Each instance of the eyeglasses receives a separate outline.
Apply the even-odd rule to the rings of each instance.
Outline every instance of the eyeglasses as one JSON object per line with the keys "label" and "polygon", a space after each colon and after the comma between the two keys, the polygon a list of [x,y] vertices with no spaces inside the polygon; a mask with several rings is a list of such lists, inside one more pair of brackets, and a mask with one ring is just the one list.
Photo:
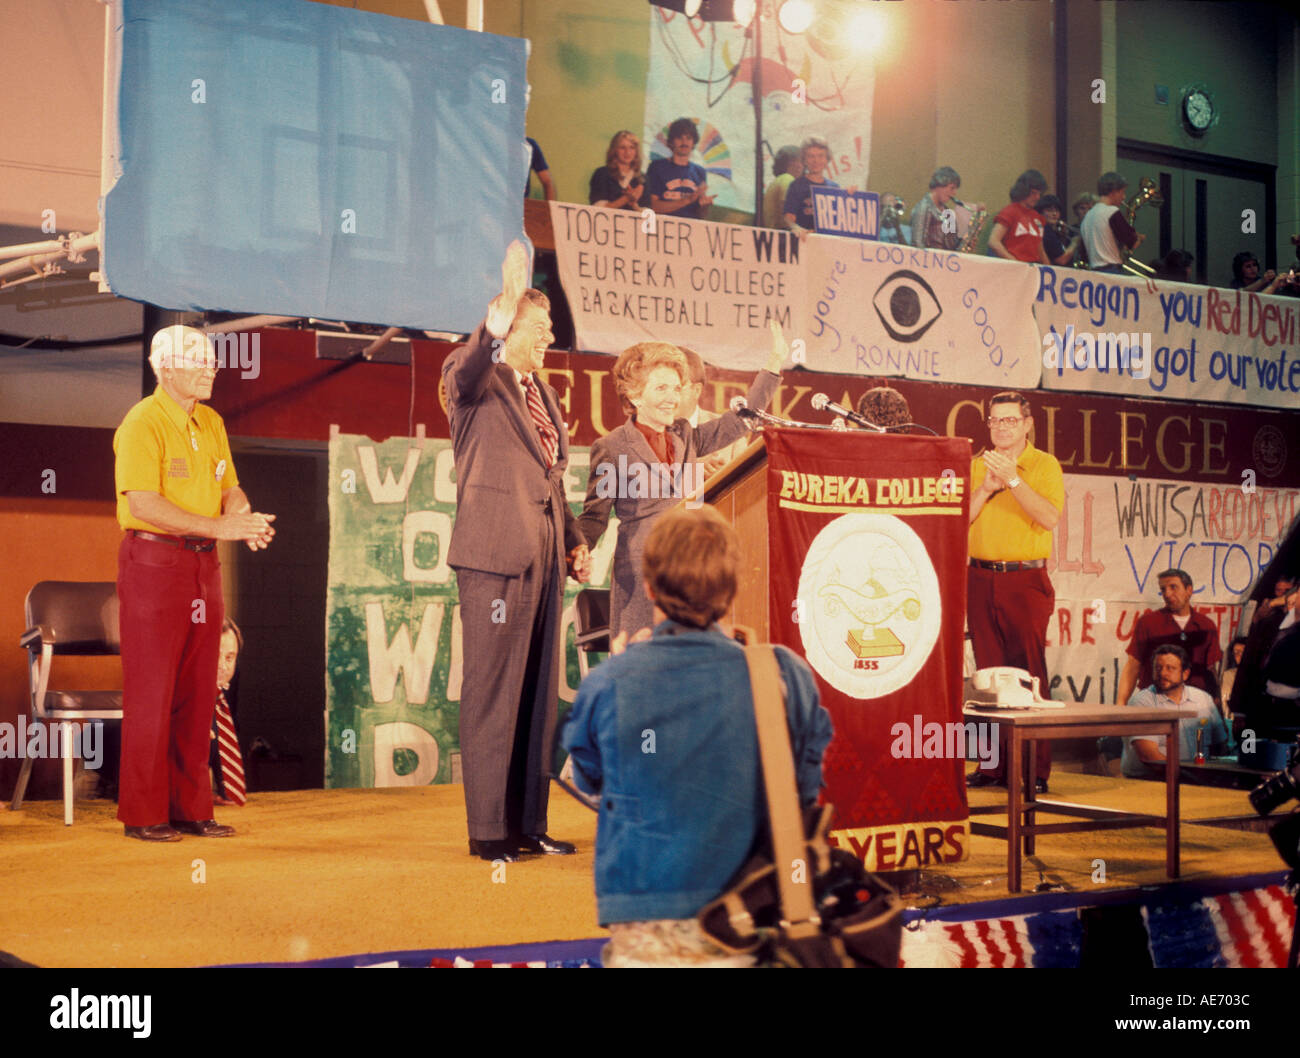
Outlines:
{"label": "eyeglasses", "polygon": [[1023,420],[1022,416],[1014,417],[990,417],[986,419],[987,425],[992,428],[1001,426],[1006,427],[1012,427]]}

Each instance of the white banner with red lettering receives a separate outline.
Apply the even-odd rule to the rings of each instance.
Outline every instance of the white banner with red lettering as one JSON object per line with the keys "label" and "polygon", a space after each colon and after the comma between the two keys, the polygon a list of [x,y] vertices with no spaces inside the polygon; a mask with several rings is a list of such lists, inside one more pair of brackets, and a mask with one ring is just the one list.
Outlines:
{"label": "white banner with red lettering", "polygon": [[1293,409],[1300,403],[1300,352],[1296,345],[1300,300],[1189,284],[1141,280],[1127,276],[1038,266],[1034,310],[1040,331],[1040,349],[1044,357],[1043,384],[1044,388],[1119,394],[1123,396],[1229,403]]}
{"label": "white banner with red lettering", "polygon": [[1055,532],[1049,571],[1057,596],[1056,611],[1049,625],[1047,660],[1053,679],[1053,697],[1066,701],[1112,702],[1135,619],[1148,609],[1161,609],[1156,576],[1166,569],[1181,568],[1191,576],[1195,590],[1193,606],[1216,622],[1225,654],[1240,614],[1239,597],[1252,586],[1300,509],[1300,489],[1249,488],[1172,480],[1066,474],[1066,507]]}

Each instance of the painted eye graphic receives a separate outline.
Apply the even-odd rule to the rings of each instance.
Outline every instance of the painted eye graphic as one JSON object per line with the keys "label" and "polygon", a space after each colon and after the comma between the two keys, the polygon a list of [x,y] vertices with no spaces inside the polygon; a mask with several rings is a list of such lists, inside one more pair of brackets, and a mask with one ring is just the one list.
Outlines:
{"label": "painted eye graphic", "polygon": [[874,296],[872,303],[884,328],[894,340],[904,342],[918,341],[943,312],[930,285],[920,276],[909,270],[900,270],[891,274],[880,286]]}

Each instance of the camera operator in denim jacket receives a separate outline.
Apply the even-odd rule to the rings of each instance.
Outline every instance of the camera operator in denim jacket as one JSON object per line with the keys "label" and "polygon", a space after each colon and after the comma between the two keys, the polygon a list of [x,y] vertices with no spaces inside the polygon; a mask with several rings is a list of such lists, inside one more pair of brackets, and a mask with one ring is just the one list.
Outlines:
{"label": "camera operator in denim jacket", "polygon": [[[603,958],[605,966],[747,964],[746,958],[731,959],[700,933],[693,916],[724,889],[767,832],[768,823],[749,673],[743,648],[717,626],[735,596],[740,558],[737,533],[710,507],[664,513],[647,542],[644,563],[645,587],[664,616],[649,640],[634,643],[593,670],[583,682],[563,733],[579,789],[600,796],[595,871],[599,920],[612,930]],[[801,803],[815,804],[822,781],[822,756],[831,738],[830,715],[821,707],[811,669],[789,649],[776,646]]]}

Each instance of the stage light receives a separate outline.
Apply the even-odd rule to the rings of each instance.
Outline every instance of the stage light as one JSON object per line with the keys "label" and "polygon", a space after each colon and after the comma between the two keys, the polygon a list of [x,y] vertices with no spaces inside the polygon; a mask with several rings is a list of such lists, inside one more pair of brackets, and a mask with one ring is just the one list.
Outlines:
{"label": "stage light", "polygon": [[787,32],[793,34],[800,34],[806,31],[813,22],[815,15],[814,5],[808,0],[787,0],[779,9],[778,20],[782,28]]}
{"label": "stage light", "polygon": [[845,29],[845,37],[854,48],[860,51],[876,51],[881,45],[886,35],[884,20],[877,9],[864,7],[854,12],[847,21]]}
{"label": "stage light", "polygon": [[755,0],[735,0],[733,7],[733,17],[735,22],[741,25],[749,25],[754,16],[756,7]]}

